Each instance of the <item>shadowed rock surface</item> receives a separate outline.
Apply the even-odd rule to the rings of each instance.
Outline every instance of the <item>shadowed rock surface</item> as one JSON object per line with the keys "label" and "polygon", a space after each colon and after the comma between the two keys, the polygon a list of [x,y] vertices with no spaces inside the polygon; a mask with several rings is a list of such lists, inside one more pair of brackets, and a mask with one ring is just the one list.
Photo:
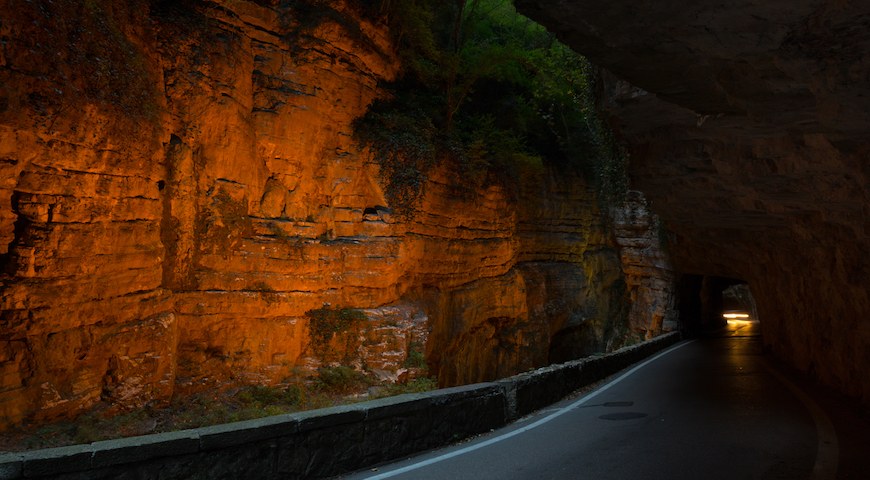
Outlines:
{"label": "shadowed rock surface", "polygon": [[749,282],[758,305],[766,345],[779,356],[841,390],[869,402],[870,326],[866,313],[870,310],[870,263],[866,253],[870,244],[870,61],[870,3],[811,0],[790,1],[692,2],[602,2],[587,0],[547,2],[517,0],[518,9],[556,33],[560,39],[611,73],[604,73],[602,87],[606,92],[605,109],[629,146],[632,186],[644,192],[676,238],[671,250],[679,272],[742,279]]}

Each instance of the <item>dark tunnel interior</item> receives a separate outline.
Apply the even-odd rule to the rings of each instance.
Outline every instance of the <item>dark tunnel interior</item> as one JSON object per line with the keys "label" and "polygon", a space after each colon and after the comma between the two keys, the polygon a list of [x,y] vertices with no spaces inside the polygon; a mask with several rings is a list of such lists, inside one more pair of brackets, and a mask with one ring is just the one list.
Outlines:
{"label": "dark tunnel interior", "polygon": [[726,326],[729,320],[740,321],[760,321],[752,294],[749,286],[744,280],[723,277],[687,274],[680,279],[678,287],[678,305],[684,334],[689,337],[696,336],[712,332]]}

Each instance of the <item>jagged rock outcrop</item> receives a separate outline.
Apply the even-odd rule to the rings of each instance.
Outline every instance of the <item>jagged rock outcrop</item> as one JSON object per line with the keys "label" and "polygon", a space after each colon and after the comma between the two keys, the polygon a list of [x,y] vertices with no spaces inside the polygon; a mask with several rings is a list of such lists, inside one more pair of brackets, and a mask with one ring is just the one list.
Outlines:
{"label": "jagged rock outcrop", "polygon": [[629,191],[623,203],[617,208],[613,208],[609,215],[613,218],[616,242],[619,247],[622,267],[630,295],[629,327],[639,335],[644,335],[650,338],[663,332],[676,330],[679,325],[679,317],[675,303],[675,276],[667,250],[669,233],[665,229],[657,215],[650,210],[648,203],[642,193],[637,191]]}
{"label": "jagged rock outcrop", "polygon": [[[377,168],[351,141],[351,124],[378,94],[377,81],[393,78],[399,68],[386,31],[343,2],[298,12],[264,2],[99,2],[3,0],[0,9],[9,13],[0,23],[0,248],[4,273],[0,280],[0,429],[26,418],[37,421],[72,415],[102,401],[121,409],[164,403],[173,395],[236,383],[275,383],[297,371],[335,362],[366,368],[388,379],[411,374],[422,355],[444,385],[491,379],[569,357],[615,348],[662,328],[658,324],[626,326],[628,291],[615,241],[590,189],[578,178],[563,178],[542,168],[526,174],[518,200],[498,186],[458,195],[453,172],[441,169],[430,178],[419,210],[410,222],[392,217],[379,183]],[[344,308],[361,309],[367,320],[342,312]]]}
{"label": "jagged rock outcrop", "polygon": [[630,147],[632,187],[643,190],[676,238],[671,249],[676,268],[683,273],[740,279],[749,282],[758,306],[765,343],[779,356],[841,390],[869,401],[870,330],[868,326],[870,263],[865,255],[870,245],[870,162],[866,161],[870,146],[870,56],[870,3],[823,0],[720,2],[596,2],[589,0],[550,2],[519,0],[517,7],[555,32],[565,42],[620,78],[605,75],[603,85],[610,99],[604,104]]}

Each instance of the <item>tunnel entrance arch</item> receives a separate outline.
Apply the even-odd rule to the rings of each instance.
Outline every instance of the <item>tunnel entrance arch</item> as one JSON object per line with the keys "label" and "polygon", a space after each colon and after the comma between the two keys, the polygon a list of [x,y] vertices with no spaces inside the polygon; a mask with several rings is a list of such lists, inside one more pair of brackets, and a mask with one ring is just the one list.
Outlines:
{"label": "tunnel entrance arch", "polygon": [[714,276],[685,274],[680,278],[678,292],[678,306],[684,334],[688,336],[695,336],[725,327],[729,319],[722,315],[738,315],[731,319],[759,321],[754,299],[748,283],[740,279]]}

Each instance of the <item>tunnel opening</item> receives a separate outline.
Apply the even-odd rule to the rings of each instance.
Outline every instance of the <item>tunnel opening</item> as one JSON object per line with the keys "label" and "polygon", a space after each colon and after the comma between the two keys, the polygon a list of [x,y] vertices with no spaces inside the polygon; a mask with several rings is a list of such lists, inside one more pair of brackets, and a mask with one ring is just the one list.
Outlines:
{"label": "tunnel opening", "polygon": [[748,283],[740,279],[713,276],[685,274],[681,277],[678,287],[678,305],[683,331],[686,336],[696,336],[706,334],[745,322],[759,322],[755,301]]}

